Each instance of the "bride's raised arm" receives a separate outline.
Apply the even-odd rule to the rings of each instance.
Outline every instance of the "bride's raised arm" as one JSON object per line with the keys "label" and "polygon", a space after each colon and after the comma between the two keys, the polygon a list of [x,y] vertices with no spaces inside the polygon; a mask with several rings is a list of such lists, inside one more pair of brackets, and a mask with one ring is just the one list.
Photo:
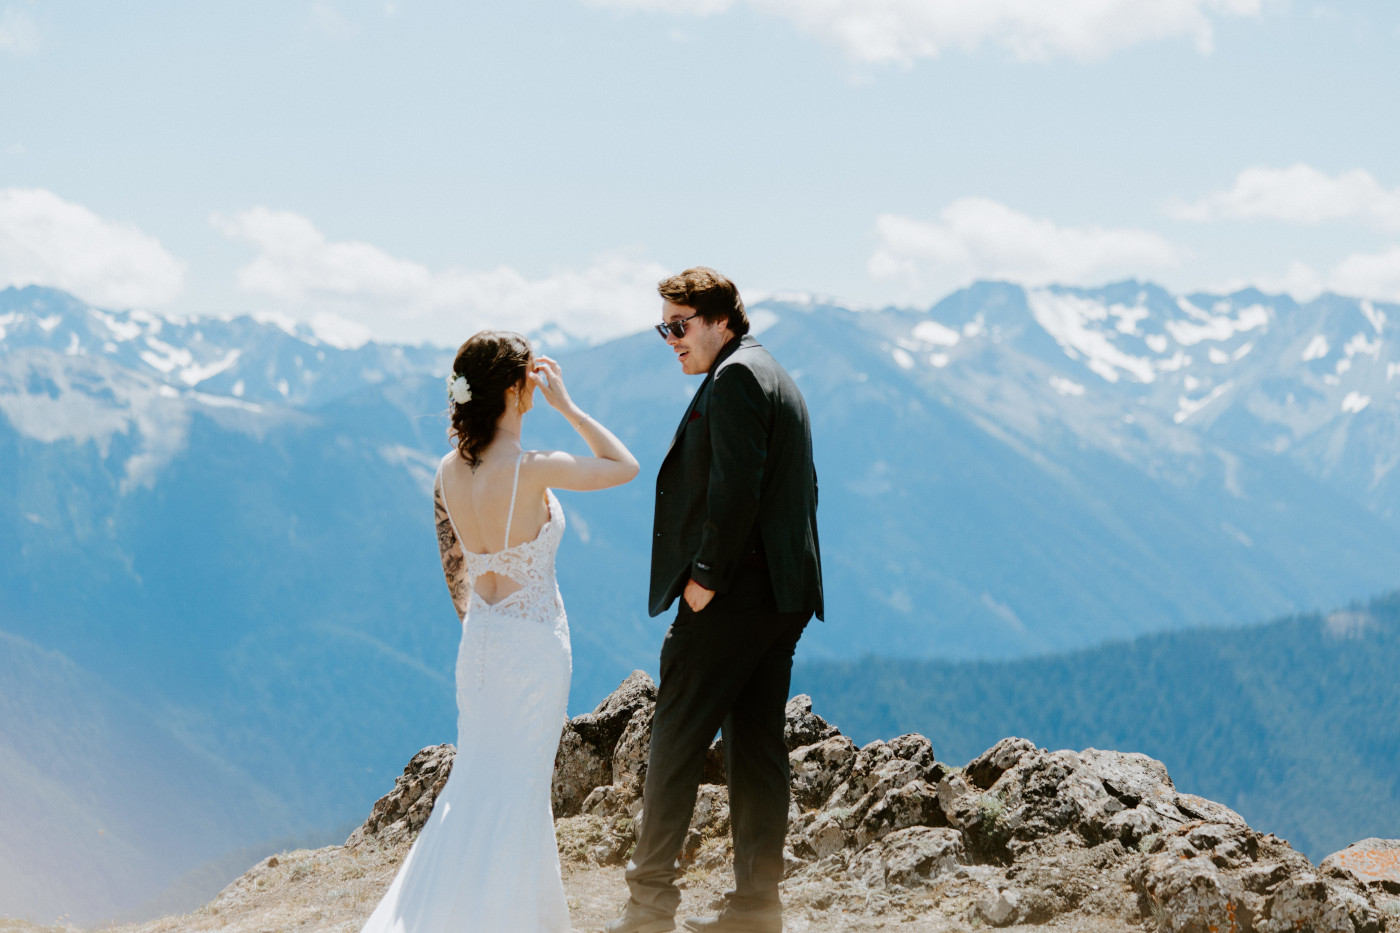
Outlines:
{"label": "bride's raised arm", "polygon": [[581,457],[561,451],[542,451],[531,453],[530,467],[533,478],[543,486],[580,491],[598,490],[623,484],[634,478],[640,470],[637,460],[615,435],[580,409],[569,396],[558,362],[543,356],[536,359],[536,369],[528,375],[547,402],[573,425],[589,446],[593,457]]}
{"label": "bride's raised arm", "polygon": [[449,592],[459,619],[465,616],[470,595],[470,584],[461,547],[455,533],[444,501],[442,489],[442,473],[440,468],[435,479],[434,490],[435,524],[443,570]]}

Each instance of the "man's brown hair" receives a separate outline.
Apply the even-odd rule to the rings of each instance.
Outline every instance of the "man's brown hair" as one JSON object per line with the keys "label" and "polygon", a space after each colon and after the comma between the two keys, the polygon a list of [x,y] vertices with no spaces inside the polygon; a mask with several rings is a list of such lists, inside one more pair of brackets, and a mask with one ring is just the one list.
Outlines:
{"label": "man's brown hair", "polygon": [[726,276],[709,267],[694,267],[660,281],[657,291],[667,302],[691,308],[705,321],[726,321],[730,330],[738,337],[748,333],[750,326],[744,305],[736,286]]}

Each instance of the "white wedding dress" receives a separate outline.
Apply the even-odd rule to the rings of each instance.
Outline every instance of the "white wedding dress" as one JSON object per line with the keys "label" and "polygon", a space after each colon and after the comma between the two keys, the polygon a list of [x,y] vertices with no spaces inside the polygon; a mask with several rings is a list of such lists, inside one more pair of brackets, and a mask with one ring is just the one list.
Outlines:
{"label": "white wedding dress", "polygon": [[[492,605],[470,589],[456,666],[458,741],[455,763],[429,818],[384,897],[363,928],[364,933],[563,933],[570,928],[552,819],[551,786],[554,760],[566,712],[571,672],[571,652],[567,619],[555,576],[555,555],[564,531],[564,515],[552,491],[546,491],[549,518],[534,540],[484,555],[463,551],[468,587],[488,571],[513,580],[520,587]],[[517,459],[505,541],[508,545],[520,467]],[[461,540],[449,510],[446,514],[460,546]],[[446,482],[440,465],[436,482]]]}

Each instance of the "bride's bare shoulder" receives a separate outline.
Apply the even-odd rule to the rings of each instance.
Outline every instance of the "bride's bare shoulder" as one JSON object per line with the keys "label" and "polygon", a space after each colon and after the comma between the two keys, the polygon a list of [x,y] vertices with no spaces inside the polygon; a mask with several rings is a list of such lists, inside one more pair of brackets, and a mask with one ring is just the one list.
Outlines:
{"label": "bride's bare shoulder", "polygon": [[551,464],[560,455],[560,451],[539,449],[535,450],[526,450],[522,452],[520,473],[522,482],[527,482],[533,485],[547,485],[543,478],[544,474],[548,472]]}

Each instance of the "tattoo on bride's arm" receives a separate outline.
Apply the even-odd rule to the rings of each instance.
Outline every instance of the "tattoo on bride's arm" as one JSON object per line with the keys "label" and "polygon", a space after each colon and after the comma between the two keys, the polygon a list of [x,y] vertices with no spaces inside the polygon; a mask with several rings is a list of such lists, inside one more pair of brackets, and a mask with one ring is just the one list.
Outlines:
{"label": "tattoo on bride's arm", "polygon": [[435,489],[434,494],[436,529],[444,574],[449,593],[459,618],[465,613],[469,593],[469,586],[460,544],[454,534],[448,514],[439,489]]}

